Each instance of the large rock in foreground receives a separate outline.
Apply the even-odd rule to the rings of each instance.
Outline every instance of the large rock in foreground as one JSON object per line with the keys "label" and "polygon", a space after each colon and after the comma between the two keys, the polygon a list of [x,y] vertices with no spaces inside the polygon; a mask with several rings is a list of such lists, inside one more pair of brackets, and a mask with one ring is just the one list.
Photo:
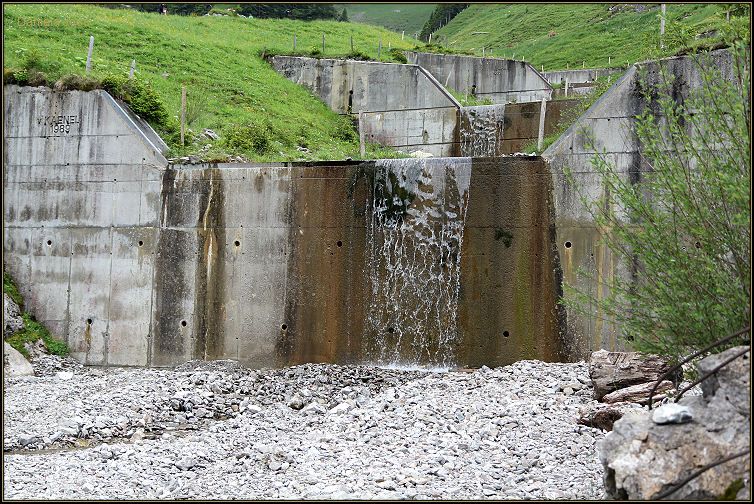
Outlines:
{"label": "large rock in foreground", "polygon": [[[750,351],[733,361],[704,382],[703,396],[684,397],[677,403],[689,408],[692,418],[684,423],[657,424],[653,420],[653,411],[627,415],[614,423],[613,430],[598,445],[600,459],[605,469],[604,480],[608,496],[617,499],[651,500],[678,484],[702,467],[748,449],[750,445]],[[739,489],[735,499],[750,499],[750,453],[724,463],[706,471],[686,484],[667,498],[674,500],[716,499],[731,488]],[[747,347],[734,347],[718,355],[708,357],[699,363],[699,371],[712,369],[714,363],[719,363]]]}

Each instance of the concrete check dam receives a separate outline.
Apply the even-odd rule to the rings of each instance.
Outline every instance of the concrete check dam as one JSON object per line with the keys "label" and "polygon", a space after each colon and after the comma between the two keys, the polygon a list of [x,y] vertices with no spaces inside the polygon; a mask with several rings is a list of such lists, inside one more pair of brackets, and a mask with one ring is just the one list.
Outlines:
{"label": "concrete check dam", "polygon": [[[364,129],[372,137],[432,153],[434,157],[391,160],[175,166],[164,157],[167,147],[146,123],[104,91],[58,91],[5,85],[3,105],[4,259],[7,270],[18,283],[29,313],[72,348],[72,357],[89,365],[172,367],[192,359],[232,359],[256,368],[319,362],[442,367],[502,366],[519,360],[575,361],[598,349],[623,350],[614,326],[599,313],[582,315],[561,306],[565,282],[597,295],[607,294],[593,278],[612,278],[622,270],[564,172],[571,169],[589,202],[604,198],[606,189],[589,161],[595,152],[585,147],[584,127],[593,132],[597,146],[624,176],[638,178],[649,169],[637,139],[630,132],[639,113],[649,106],[635,91],[640,79],[639,64],[633,65],[541,156],[503,156],[512,143],[532,136],[525,121],[515,119],[514,108],[530,123],[544,124],[551,109],[536,102],[553,87],[543,84],[529,64],[457,58],[422,61],[433,73],[414,66],[371,63],[361,68],[337,61],[279,60],[283,73],[312,89],[338,112],[354,89],[352,107],[365,107]],[[476,75],[477,91],[507,102],[487,107],[457,107],[436,82],[463,78]],[[691,58],[669,58],[666,63],[685,93],[704,85]],[[733,75],[730,52],[713,50],[710,61],[727,76]],[[390,91],[388,70],[407,81],[403,98]],[[649,87],[659,84],[658,64],[644,63]],[[507,103],[510,92],[524,93],[532,103]],[[580,268],[592,274],[588,279],[575,275]]]}
{"label": "concrete check dam", "polygon": [[191,359],[233,359],[258,368],[310,362],[363,363],[408,366],[499,366],[529,357],[549,361],[571,359],[573,351],[561,327],[563,315],[557,304],[561,282],[555,233],[551,178],[543,158],[520,156],[488,158],[469,157],[302,163],[225,164],[178,167],[167,164],[160,138],[125,106],[102,91],[82,92],[5,86],[4,243],[6,266],[22,288],[28,311],[73,349],[72,356],[90,365],[173,366]]}

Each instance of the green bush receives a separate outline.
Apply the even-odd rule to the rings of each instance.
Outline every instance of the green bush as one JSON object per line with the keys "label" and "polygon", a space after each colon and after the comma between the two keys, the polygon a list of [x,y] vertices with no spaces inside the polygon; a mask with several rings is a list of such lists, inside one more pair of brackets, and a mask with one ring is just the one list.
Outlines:
{"label": "green bush", "polygon": [[161,96],[146,82],[136,77],[129,79],[126,75],[108,74],[101,81],[102,88],[113,96],[126,102],[134,112],[142,118],[164,130],[169,132],[174,131],[174,127],[171,123],[167,108]]}
{"label": "green bush", "polygon": [[[655,78],[643,72],[637,90],[645,105],[637,120],[634,132],[643,146],[642,163],[652,168],[633,178],[618,170],[603,151],[595,154],[591,162],[604,188],[603,197],[597,201],[582,199],[597,225],[604,230],[603,241],[625,274],[593,279],[598,297],[567,284],[565,290],[573,298],[563,303],[590,317],[596,312],[616,327],[622,339],[636,351],[654,353],[675,362],[751,324],[751,144],[750,59],[748,47],[740,39],[732,44],[733,74],[725,77],[707,54],[691,54],[703,85],[679,98],[678,83],[662,62]],[[712,351],[718,352],[744,341],[740,338]],[[594,139],[586,132],[590,148],[594,148]],[[571,182],[581,192],[581,188],[567,170]]]}
{"label": "green bush", "polygon": [[370,61],[373,59],[368,55],[358,50],[354,50],[345,56],[347,59],[365,61]]}
{"label": "green bush", "polygon": [[271,148],[274,136],[274,132],[271,124],[266,122],[262,124],[254,123],[233,127],[224,131],[224,135],[222,142],[224,146],[235,151],[247,153],[254,153],[262,155],[268,152]]}
{"label": "green bush", "polygon": [[333,135],[335,139],[345,142],[353,142],[359,139],[352,122],[348,117],[343,116],[339,116],[335,125],[335,129]]}
{"label": "green bush", "polygon": [[399,48],[395,48],[390,51],[394,60],[399,63],[406,64],[408,63],[408,61],[402,50],[398,49]]}
{"label": "green bush", "polygon": [[23,86],[28,85],[29,77],[29,73],[27,69],[23,68],[19,69],[13,73],[13,79],[16,84]]}

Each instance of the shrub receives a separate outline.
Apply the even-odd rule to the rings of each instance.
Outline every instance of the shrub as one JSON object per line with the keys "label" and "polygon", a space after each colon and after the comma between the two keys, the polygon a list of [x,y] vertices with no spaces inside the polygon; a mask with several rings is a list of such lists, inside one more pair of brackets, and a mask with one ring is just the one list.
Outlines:
{"label": "shrub", "polygon": [[245,152],[253,152],[262,155],[270,150],[273,139],[273,129],[271,124],[265,122],[264,124],[254,123],[234,127],[224,131],[222,142],[225,147],[238,151]]}
{"label": "shrub", "polygon": [[148,83],[136,78],[130,79],[124,75],[107,74],[101,81],[102,88],[115,97],[121,99],[127,103],[134,112],[147,121],[153,122],[164,129],[171,129],[169,123],[170,117],[167,111],[167,107],[157,91],[152,88]]}
{"label": "shrub", "polygon": [[[750,62],[747,46],[740,40],[732,44],[733,76],[726,77],[712,65],[711,57],[705,54],[691,55],[704,84],[696,91],[685,93],[661,62],[657,84],[643,74],[637,90],[647,106],[637,118],[635,132],[644,149],[642,160],[650,169],[643,171],[638,179],[617,171],[604,153],[596,153],[591,162],[603,183],[605,197],[598,201],[583,200],[598,226],[604,230],[604,244],[627,273],[610,278],[592,278],[598,285],[599,298],[567,285],[565,290],[575,298],[563,303],[590,316],[597,308],[606,322],[615,324],[622,338],[637,351],[654,353],[677,362],[685,356],[749,325],[751,314],[751,143]],[[743,342],[740,338],[712,351],[717,352]],[[609,295],[603,295],[603,287],[609,287]]]}
{"label": "shrub", "polygon": [[338,140],[346,142],[353,142],[359,139],[352,122],[348,117],[338,116],[335,126],[333,137]]}
{"label": "shrub", "polygon": [[16,84],[23,86],[27,85],[29,80],[29,74],[27,69],[23,68],[19,69],[13,73],[13,79]]}
{"label": "shrub", "polygon": [[390,51],[394,60],[398,62],[403,64],[407,64],[409,62],[408,61],[404,53],[400,49],[396,48],[395,48]]}
{"label": "shrub", "polygon": [[354,50],[346,55],[345,58],[347,59],[365,61],[371,61],[372,59],[370,56],[358,50]]}

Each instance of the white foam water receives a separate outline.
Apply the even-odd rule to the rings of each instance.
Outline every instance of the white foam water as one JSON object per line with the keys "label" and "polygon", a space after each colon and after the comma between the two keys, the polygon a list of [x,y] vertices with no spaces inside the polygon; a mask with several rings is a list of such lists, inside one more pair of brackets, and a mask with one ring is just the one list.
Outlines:
{"label": "white foam water", "polygon": [[453,158],[452,164],[442,158],[379,160],[376,165],[373,211],[369,225],[372,293],[369,324],[375,337],[370,339],[369,353],[379,364],[411,368],[429,365],[442,368],[454,366],[453,346],[457,341],[457,310],[460,281],[460,262],[471,172],[471,159]]}

